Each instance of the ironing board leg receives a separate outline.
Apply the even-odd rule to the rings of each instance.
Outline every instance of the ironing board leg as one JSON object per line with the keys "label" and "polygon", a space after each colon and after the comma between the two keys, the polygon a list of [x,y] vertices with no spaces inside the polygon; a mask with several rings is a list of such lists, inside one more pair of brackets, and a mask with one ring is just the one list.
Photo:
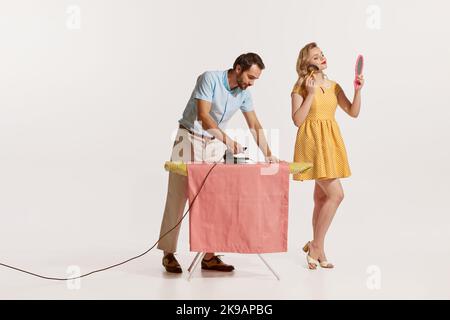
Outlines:
{"label": "ironing board leg", "polygon": [[266,261],[259,253],[258,255],[259,257],[267,267],[273,274],[279,282],[280,278],[278,275],[271,267]]}
{"label": "ironing board leg", "polygon": [[190,266],[188,269],[189,272],[191,272],[191,270],[193,267],[198,258],[201,254],[201,252],[198,252],[195,257]]}
{"label": "ironing board leg", "polygon": [[[191,278],[193,273],[194,273],[196,269],[199,262],[203,259],[206,254],[207,253],[201,253],[199,252],[193,262],[192,261],[193,266],[192,270],[189,273],[188,281],[190,281]],[[198,256],[200,253],[201,255],[201,256],[199,259]]]}

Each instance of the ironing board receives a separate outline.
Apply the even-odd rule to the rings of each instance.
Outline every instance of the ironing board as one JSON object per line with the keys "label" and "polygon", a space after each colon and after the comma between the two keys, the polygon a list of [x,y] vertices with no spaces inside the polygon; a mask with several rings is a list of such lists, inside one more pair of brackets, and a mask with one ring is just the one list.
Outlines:
{"label": "ironing board", "polygon": [[[194,167],[188,170],[188,164],[181,162],[175,162],[167,161],[164,166],[165,170],[168,171],[185,176],[188,176],[188,172]],[[288,167],[288,171],[285,166],[284,172],[291,174],[301,173],[311,168],[313,164],[309,163],[299,163],[294,162],[290,163],[287,163]],[[190,280],[192,275],[196,269],[199,263],[204,257],[206,253],[204,252],[198,252],[195,257],[190,266],[188,270],[189,272],[189,276],[188,280]],[[266,267],[270,270],[277,280],[281,280],[278,275],[262,256],[260,253],[257,253],[258,257],[259,257]],[[257,252],[253,252],[246,251],[243,253],[255,253]],[[214,241],[210,244],[215,248],[217,248],[213,245]],[[268,252],[278,252],[276,251],[265,251]],[[240,251],[229,251],[232,252],[238,252]],[[191,243],[191,249],[192,247],[192,241]],[[212,250],[207,252],[213,252]],[[195,224],[197,226],[201,225]],[[215,237],[212,238],[215,239],[217,238]],[[283,163],[286,164],[286,162]],[[193,239],[190,240],[193,241]]]}
{"label": "ironing board", "polygon": [[[180,161],[166,161],[164,167],[166,171],[168,171],[176,173],[181,175],[186,176],[188,175],[187,166],[188,164],[185,163]],[[289,163],[289,168],[290,174],[295,174],[304,172],[309,169],[313,167],[312,163],[306,162],[293,162]]]}

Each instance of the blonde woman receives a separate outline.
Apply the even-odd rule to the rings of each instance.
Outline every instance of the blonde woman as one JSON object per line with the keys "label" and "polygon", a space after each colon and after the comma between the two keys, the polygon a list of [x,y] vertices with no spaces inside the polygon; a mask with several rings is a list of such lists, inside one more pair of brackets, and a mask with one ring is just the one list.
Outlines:
{"label": "blonde woman", "polygon": [[349,101],[339,84],[327,78],[323,71],[327,68],[327,61],[321,49],[313,41],[301,49],[297,62],[297,71],[299,78],[294,87],[291,94],[292,102],[292,119],[298,130],[295,146],[294,161],[299,162],[313,162],[313,168],[303,173],[294,175],[293,179],[298,181],[309,180],[315,180],[314,197],[314,206],[312,223],[313,227],[313,239],[302,248],[307,254],[308,269],[316,269],[319,265],[323,268],[334,268],[333,264],[327,261],[325,253],[325,237],[338,207],[344,198],[344,192],[339,179],[349,177],[351,173],[345,147],[338,124],[335,119],[335,112],[338,104],[350,117],[357,118],[360,111],[361,99],[361,89],[364,83],[364,79],[362,75],[358,77],[359,85],[355,90],[353,102]]}

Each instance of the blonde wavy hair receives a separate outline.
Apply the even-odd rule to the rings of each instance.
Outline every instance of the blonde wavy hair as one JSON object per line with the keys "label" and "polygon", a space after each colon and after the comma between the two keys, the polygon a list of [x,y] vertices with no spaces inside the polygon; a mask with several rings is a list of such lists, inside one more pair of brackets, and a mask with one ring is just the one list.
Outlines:
{"label": "blonde wavy hair", "polygon": [[[302,96],[305,96],[306,94],[305,80],[309,73],[307,69],[310,63],[308,61],[309,53],[311,49],[318,47],[316,43],[312,42],[307,44],[300,50],[298,57],[296,65],[296,70],[298,75],[298,79],[296,83],[296,85],[300,85],[300,91]],[[325,78],[327,78],[325,74],[323,74]]]}

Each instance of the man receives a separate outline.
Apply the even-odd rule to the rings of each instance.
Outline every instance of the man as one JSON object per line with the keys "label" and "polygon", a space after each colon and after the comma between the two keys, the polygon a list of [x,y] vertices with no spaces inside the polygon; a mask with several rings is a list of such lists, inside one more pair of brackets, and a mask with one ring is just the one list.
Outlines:
{"label": "man", "polygon": [[[276,162],[280,161],[270,151],[260,123],[253,108],[251,95],[247,88],[253,85],[260,76],[265,67],[261,58],[256,53],[247,53],[239,56],[234,63],[233,69],[222,71],[207,71],[199,76],[195,87],[179,122],[179,127],[173,147],[171,161],[215,162],[221,160],[226,149],[230,150],[234,155],[243,152],[243,147],[228,136],[224,131],[227,122],[235,113],[240,108],[256,142],[263,153],[267,162]],[[180,221],[187,201],[186,191],[187,177],[170,172],[169,176],[168,189],[164,214],[161,226],[160,237],[164,235]],[[167,272],[176,273],[181,273],[182,269],[174,255],[176,249],[180,225],[170,232],[159,241],[158,248],[164,251],[163,264]],[[212,253],[207,253],[202,262],[202,269],[229,272],[234,270],[234,266],[226,264],[217,256]]]}

